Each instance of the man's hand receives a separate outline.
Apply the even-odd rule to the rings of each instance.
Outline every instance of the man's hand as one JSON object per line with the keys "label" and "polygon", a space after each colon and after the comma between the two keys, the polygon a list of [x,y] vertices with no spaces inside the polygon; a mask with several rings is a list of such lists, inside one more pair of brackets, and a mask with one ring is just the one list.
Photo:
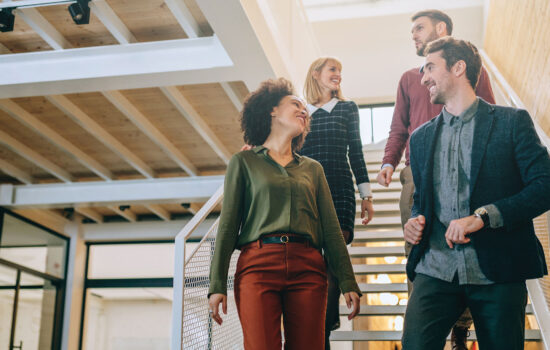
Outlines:
{"label": "man's hand", "polygon": [[470,242],[470,238],[466,236],[474,232],[478,231],[483,228],[484,224],[482,219],[472,215],[467,217],[451,221],[447,230],[445,234],[446,241],[448,245],[452,250],[453,246],[453,243],[458,244],[465,244]]}
{"label": "man's hand", "polygon": [[222,310],[224,314],[227,314],[227,296],[223,294],[215,293],[217,294],[211,294],[208,300],[209,313],[214,321],[221,325],[223,321],[219,313],[219,304],[222,303]]}
{"label": "man's hand", "polygon": [[357,315],[360,311],[360,299],[359,295],[355,292],[348,292],[344,294],[344,295],[348,309],[353,308],[352,312],[348,315],[348,320],[350,320],[357,316]]}
{"label": "man's hand", "polygon": [[361,216],[363,225],[367,225],[372,219],[374,216],[374,211],[373,204],[372,202],[365,199],[363,199],[361,203]]}
{"label": "man's hand", "polygon": [[393,167],[389,166],[382,168],[377,176],[377,180],[379,184],[383,186],[388,187],[392,180],[392,176],[394,172],[394,171]]}
{"label": "man's hand", "polygon": [[422,237],[425,226],[425,217],[421,215],[417,216],[419,217],[412,218],[408,220],[404,227],[404,237],[406,241],[416,246],[420,241]]}

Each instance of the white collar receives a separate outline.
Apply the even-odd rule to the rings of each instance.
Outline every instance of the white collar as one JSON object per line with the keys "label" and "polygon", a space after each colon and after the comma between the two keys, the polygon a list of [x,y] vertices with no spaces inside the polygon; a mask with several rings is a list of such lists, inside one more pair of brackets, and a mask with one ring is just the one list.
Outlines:
{"label": "white collar", "polygon": [[309,104],[307,106],[308,110],[311,116],[314,112],[315,112],[320,108],[330,113],[339,101],[338,99],[334,97],[328,102],[322,106],[321,107],[317,107],[313,105]]}

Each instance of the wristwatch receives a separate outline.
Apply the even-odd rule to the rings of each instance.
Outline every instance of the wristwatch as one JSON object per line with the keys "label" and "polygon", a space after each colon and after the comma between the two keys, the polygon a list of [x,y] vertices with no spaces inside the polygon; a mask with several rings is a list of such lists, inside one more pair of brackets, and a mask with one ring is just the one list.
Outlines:
{"label": "wristwatch", "polygon": [[484,227],[489,226],[490,222],[489,218],[489,214],[487,210],[483,207],[480,207],[474,211],[474,216],[483,220]]}

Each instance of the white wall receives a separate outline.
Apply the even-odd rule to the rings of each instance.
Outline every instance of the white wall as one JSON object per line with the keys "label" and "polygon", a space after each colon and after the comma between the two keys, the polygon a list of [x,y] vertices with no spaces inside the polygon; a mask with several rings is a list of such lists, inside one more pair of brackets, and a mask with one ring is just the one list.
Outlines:
{"label": "white wall", "polygon": [[[345,96],[354,100],[359,103],[370,103],[394,101],[399,78],[404,71],[413,67],[422,65],[423,59],[417,56],[410,34],[411,24],[410,18],[414,12],[409,13],[375,17],[353,18],[312,22],[311,24],[322,54],[339,58],[343,64],[343,79],[342,88]],[[482,44],[484,15],[483,5],[458,9],[449,9],[444,11],[453,19],[454,25],[453,37],[469,40],[480,48]]]}

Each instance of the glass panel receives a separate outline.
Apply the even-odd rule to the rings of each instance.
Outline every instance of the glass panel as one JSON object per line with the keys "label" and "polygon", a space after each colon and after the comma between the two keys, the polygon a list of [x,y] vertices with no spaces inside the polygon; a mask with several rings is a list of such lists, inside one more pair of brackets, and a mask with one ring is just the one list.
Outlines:
{"label": "glass panel", "polygon": [[67,244],[67,240],[52,234],[49,232],[10,215],[5,213],[0,238],[0,258],[31,268],[35,270],[63,278],[65,269],[65,260]]}
{"label": "glass panel", "polygon": [[13,303],[15,294],[16,276],[16,270],[0,265],[0,349],[9,349],[9,345],[13,310]]}
{"label": "glass panel", "polygon": [[87,290],[85,318],[83,338],[83,350],[169,350],[170,337],[173,288],[95,288]]}
{"label": "glass panel", "polygon": [[172,243],[149,243],[145,244],[133,244],[91,245],[89,252],[89,263],[88,278],[148,278],[173,277],[175,245]]}
{"label": "glass panel", "polygon": [[23,273],[22,272],[15,332],[15,340],[14,344],[18,347],[21,343],[23,350],[30,350],[47,349],[51,348],[54,322],[56,296],[57,290],[49,281]]}
{"label": "glass panel", "polygon": [[371,113],[371,108],[360,108],[359,110],[360,122],[360,130],[361,140],[363,144],[363,145],[372,143],[372,136]]}

